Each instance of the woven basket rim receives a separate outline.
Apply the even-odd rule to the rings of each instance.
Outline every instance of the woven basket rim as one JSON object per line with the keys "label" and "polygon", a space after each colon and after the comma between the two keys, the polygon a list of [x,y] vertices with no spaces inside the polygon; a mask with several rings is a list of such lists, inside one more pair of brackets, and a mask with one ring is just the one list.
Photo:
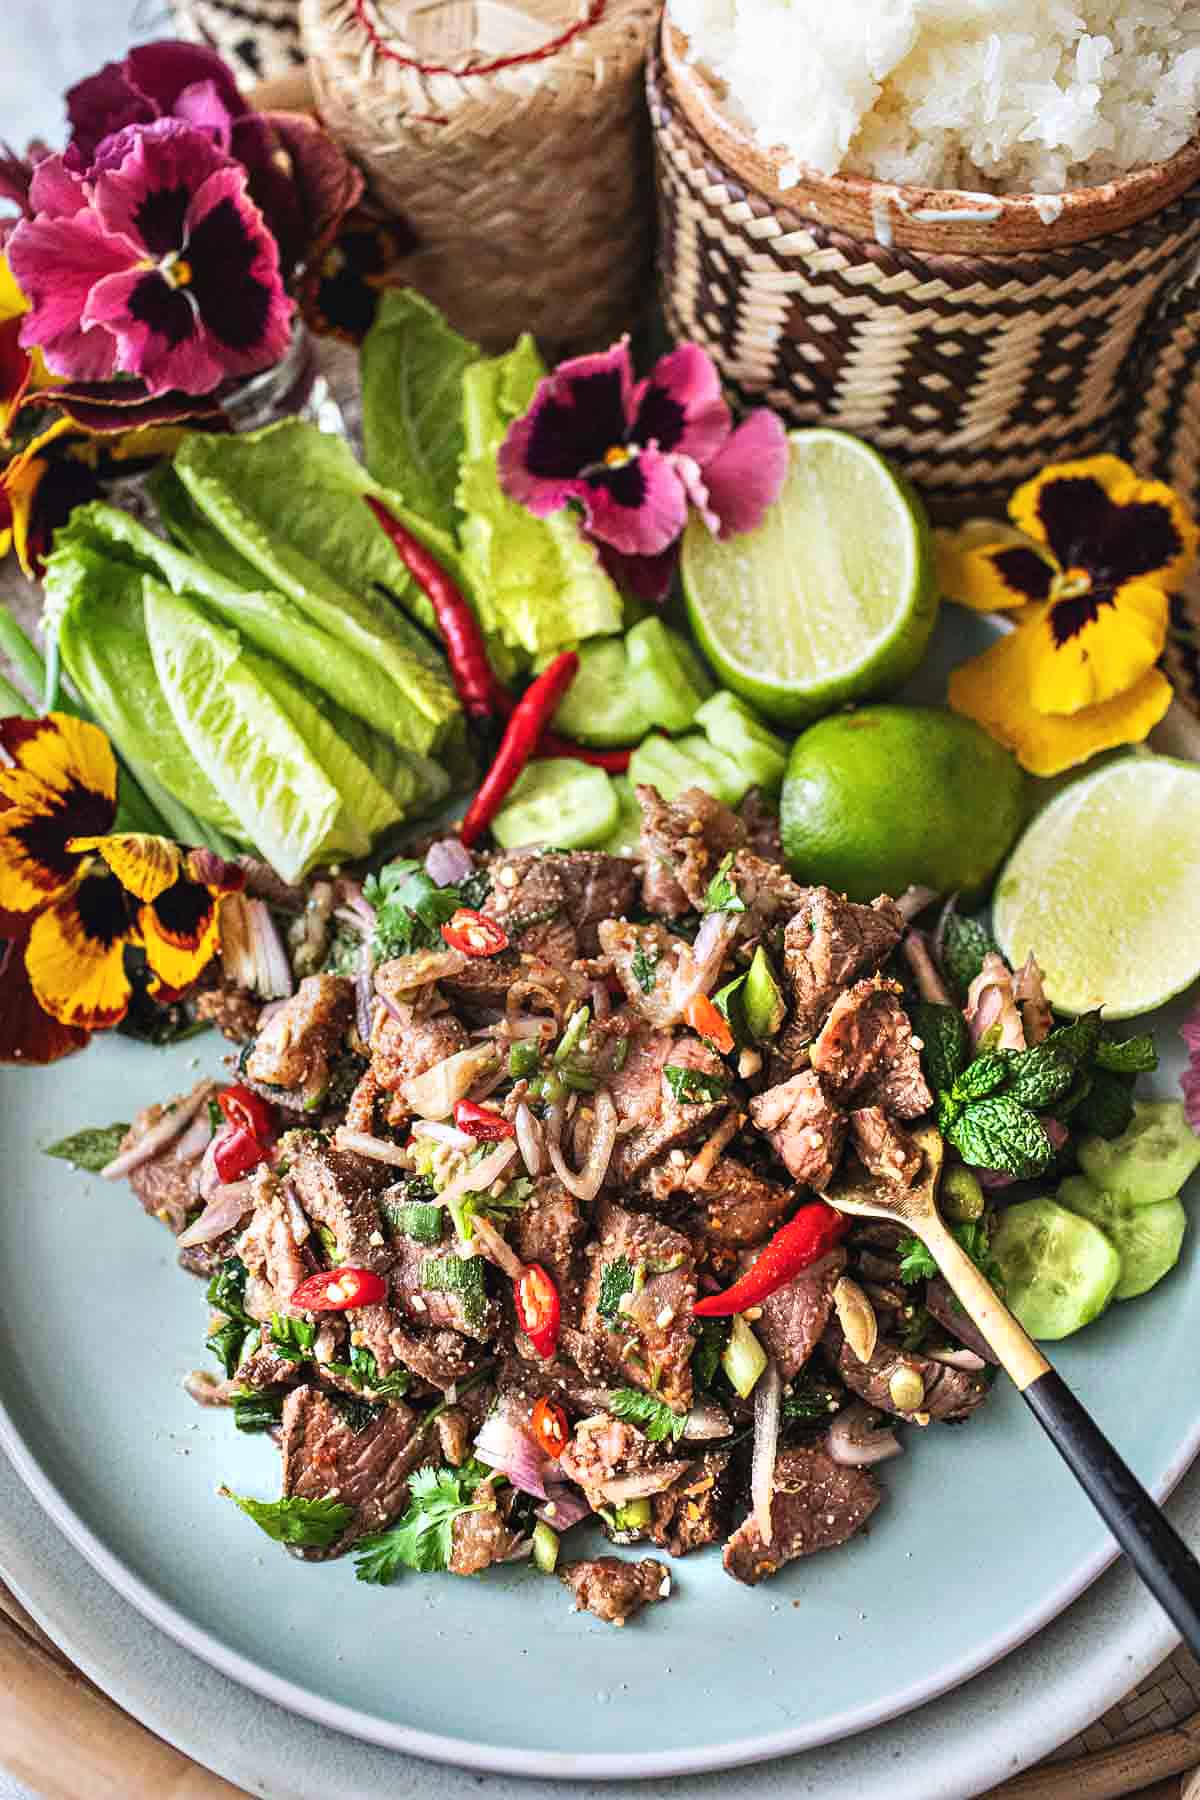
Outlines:
{"label": "woven basket rim", "polygon": [[[1108,235],[1148,218],[1200,182],[1200,136],[1194,137],[1168,160],[1140,167],[1113,181],[1049,196],[1034,193],[986,194],[960,189],[936,189],[883,181],[852,173],[828,174],[801,164],[786,151],[764,149],[724,108],[718,85],[700,66],[687,60],[688,39],[663,13],[660,48],[666,83],[677,105],[714,160],[773,206],[856,236],[920,250],[997,255],[1023,250],[1054,249]],[[798,173],[798,180],[781,188],[778,174],[789,163]],[[1047,198],[1062,205],[1047,210]]]}

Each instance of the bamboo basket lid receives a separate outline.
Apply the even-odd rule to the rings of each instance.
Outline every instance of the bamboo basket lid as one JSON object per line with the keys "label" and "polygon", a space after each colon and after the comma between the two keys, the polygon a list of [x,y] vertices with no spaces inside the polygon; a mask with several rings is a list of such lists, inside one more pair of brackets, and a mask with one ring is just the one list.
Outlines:
{"label": "bamboo basket lid", "polygon": [[1200,180],[1200,139],[1194,139],[1168,161],[1151,164],[1112,182],[1059,195],[1005,195],[931,189],[880,182],[855,174],[827,175],[798,164],[786,150],[763,147],[727,106],[724,86],[690,55],[688,38],[666,19],[662,36],[663,57],[670,86],[683,115],[720,161],[750,187],[797,214],[857,238],[933,253],[994,255],[1066,247],[1130,227],[1164,208]]}

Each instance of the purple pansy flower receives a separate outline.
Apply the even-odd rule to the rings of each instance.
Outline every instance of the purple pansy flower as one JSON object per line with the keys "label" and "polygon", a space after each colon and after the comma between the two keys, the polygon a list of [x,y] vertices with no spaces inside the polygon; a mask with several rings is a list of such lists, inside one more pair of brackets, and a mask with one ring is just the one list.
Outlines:
{"label": "purple pansy flower", "polygon": [[292,306],[284,291],[276,244],[246,190],[246,170],[223,154],[207,132],[172,119],[133,125],[102,141],[86,176],[71,170],[63,157],[50,157],[36,168],[29,196],[36,216],[17,225],[8,246],[10,268],[32,306],[23,323],[21,342],[41,347],[50,370],[86,381],[104,381],[119,373],[140,375],[151,397],[174,387],[193,394],[209,393],[225,379],[265,369],[284,355],[289,343]]}
{"label": "purple pansy flower", "polygon": [[1200,1005],[1198,1003],[1181,1027],[1181,1034],[1189,1053],[1189,1066],[1181,1078],[1181,1085],[1184,1097],[1185,1116],[1189,1125],[1194,1132],[1200,1135]]}
{"label": "purple pansy flower", "polygon": [[567,360],[539,384],[531,409],[511,426],[499,454],[500,478],[507,494],[541,517],[574,500],[582,506],[587,530],[628,586],[639,579],[628,559],[656,559],[644,569],[644,591],[659,590],[673,568],[672,551],[686,523],[689,503],[696,506],[714,533],[722,536],[756,526],[781,488],[787,465],[787,439],[780,421],[766,409],[753,414],[734,430],[712,359],[695,344],[685,344],[661,357],[649,378],[635,385],[627,339],[605,352]]}

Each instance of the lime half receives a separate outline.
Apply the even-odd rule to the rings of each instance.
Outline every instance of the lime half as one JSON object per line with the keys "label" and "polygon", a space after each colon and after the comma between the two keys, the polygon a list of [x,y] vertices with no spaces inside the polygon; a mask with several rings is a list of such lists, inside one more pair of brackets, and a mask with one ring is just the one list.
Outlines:
{"label": "lime half", "polygon": [[994,893],[994,931],[1001,948],[1014,968],[1032,951],[1044,971],[1047,996],[1055,1007],[1071,1014],[1102,1006],[1108,1018],[1123,1018],[1152,1010],[1186,988],[1200,972],[1200,765],[1135,754],[1084,776],[1058,795],[1031,823],[1002,872]]}
{"label": "lime half", "polygon": [[889,693],[917,667],[928,642],[938,608],[930,529],[918,497],[867,444],[839,431],[815,429],[790,433],[790,468],[780,496],[758,529],[720,542],[695,515],[683,539],[682,574],[690,620],[702,648],[725,684],[780,721],[801,724],[845,702]]}

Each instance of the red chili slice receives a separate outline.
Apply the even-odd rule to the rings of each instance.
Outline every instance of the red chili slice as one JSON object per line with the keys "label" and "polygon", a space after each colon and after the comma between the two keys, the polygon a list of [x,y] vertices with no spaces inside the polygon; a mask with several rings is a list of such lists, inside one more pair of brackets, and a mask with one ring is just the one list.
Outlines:
{"label": "red chili slice", "polygon": [[545,1395],[536,1400],[532,1415],[532,1430],[541,1448],[551,1457],[555,1459],[560,1457],[569,1439],[570,1429],[566,1412],[562,1406]]}
{"label": "red chili slice", "polygon": [[508,948],[509,940],[506,932],[495,919],[474,909],[459,908],[441,928],[441,934],[449,946],[471,957],[490,957]]}
{"label": "red chili slice", "polygon": [[244,1128],[263,1144],[270,1143],[276,1134],[275,1110],[264,1098],[242,1084],[235,1084],[220,1090],[216,1098],[223,1116],[234,1126]]}
{"label": "red chili slice", "polygon": [[700,1300],[693,1309],[696,1316],[706,1317],[730,1316],[760,1303],[804,1269],[822,1258],[836,1245],[848,1228],[849,1220],[825,1202],[817,1201],[801,1207],[792,1219],[777,1231],[742,1277],[723,1293]]}
{"label": "red chili slice", "polygon": [[532,1263],[525,1267],[520,1277],[514,1281],[514,1300],[519,1324],[540,1356],[548,1358],[553,1355],[558,1341],[561,1317],[561,1309],[559,1293],[552,1279],[540,1264]]}
{"label": "red chili slice", "polygon": [[457,1128],[481,1142],[497,1142],[515,1136],[515,1125],[502,1115],[474,1102],[463,1100],[457,1102],[454,1111],[454,1118]]}
{"label": "red chili slice", "polygon": [[310,1276],[298,1285],[291,1296],[290,1310],[294,1312],[340,1312],[386,1301],[388,1290],[386,1279],[373,1271],[351,1266],[343,1266]]}
{"label": "red chili slice", "polygon": [[225,1125],[213,1140],[212,1151],[213,1163],[220,1181],[224,1184],[237,1182],[267,1158],[268,1152],[253,1133],[241,1126]]}

